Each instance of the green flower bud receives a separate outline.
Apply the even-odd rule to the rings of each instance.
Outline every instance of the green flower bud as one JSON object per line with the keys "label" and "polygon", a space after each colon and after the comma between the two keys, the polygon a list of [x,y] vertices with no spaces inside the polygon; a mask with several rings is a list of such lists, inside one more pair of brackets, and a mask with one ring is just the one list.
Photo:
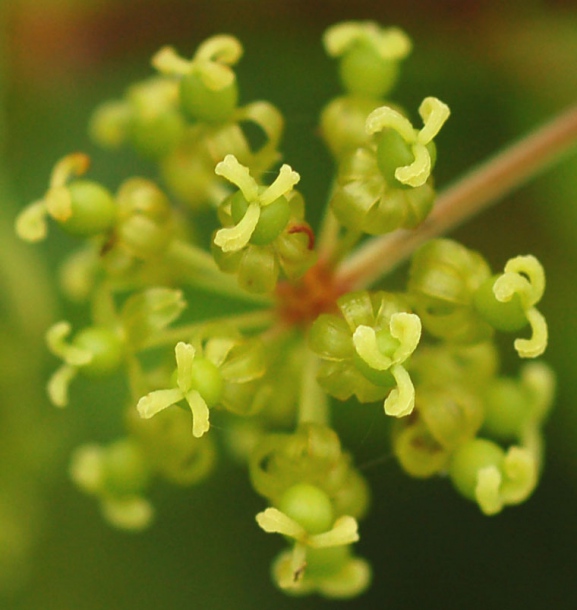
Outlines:
{"label": "green flower bud", "polygon": [[475,294],[474,303],[480,315],[498,330],[513,332],[521,329],[529,322],[532,332],[531,339],[516,339],[515,348],[521,357],[533,358],[542,354],[546,348],[548,337],[547,325],[542,315],[535,307],[543,295],[545,284],[544,270],[534,256],[519,256],[508,261],[503,274],[495,278],[491,278],[481,285]]}
{"label": "green flower bud", "polygon": [[80,152],[65,157],[56,164],[52,172],[49,189],[43,199],[35,202],[23,210],[16,220],[16,231],[21,238],[30,241],[37,241],[45,238],[47,231],[45,215],[51,216],[66,232],[79,237],[91,237],[110,230],[116,222],[116,205],[109,191],[95,182],[83,180],[70,180],[73,175],[81,175],[86,172],[89,164],[89,158]]}
{"label": "green flower bud", "polygon": [[465,497],[471,500],[476,501],[477,488],[479,483],[479,472],[484,469],[489,468],[495,468],[500,471],[506,453],[499,446],[492,442],[484,439],[474,439],[462,446],[453,454],[449,468],[449,473],[451,480],[458,491]]}
{"label": "green flower bud", "polygon": [[432,146],[433,140],[449,117],[450,109],[437,98],[429,97],[424,99],[418,110],[425,125],[420,131],[414,128],[406,117],[390,106],[384,106],[376,109],[367,117],[366,126],[368,134],[376,134],[378,166],[390,185],[397,182],[410,187],[420,187],[428,180],[436,160],[436,149]]}
{"label": "green flower bud", "polygon": [[153,57],[153,64],[161,73],[180,76],[180,98],[183,110],[194,119],[211,123],[220,123],[229,119],[237,105],[238,93],[235,75],[230,66],[236,64],[242,54],[242,47],[235,37],[222,35],[210,38],[200,45],[193,59],[189,61],[183,59],[170,47],[164,47]]}
{"label": "green flower bud", "polygon": [[257,492],[270,500],[274,505],[279,506],[288,489],[305,484],[316,488],[330,498],[335,516],[347,514],[359,518],[366,512],[369,499],[369,491],[365,481],[351,465],[350,456],[342,451],[339,439],[334,431],[326,427],[314,424],[301,424],[294,434],[268,434],[256,446],[250,459],[250,470],[251,480]]}
{"label": "green flower bud", "polygon": [[529,416],[529,404],[526,396],[520,384],[511,379],[501,378],[494,381],[487,389],[485,396],[485,418],[483,427],[487,434],[499,439],[510,440],[519,437]]}
{"label": "green flower bud", "polygon": [[229,119],[237,106],[239,93],[236,80],[219,89],[209,87],[201,75],[193,73],[183,76],[180,85],[180,97],[183,108],[193,119],[210,123],[220,123]]}
{"label": "green flower bud", "polygon": [[375,149],[360,148],[344,160],[340,168],[337,186],[331,198],[330,206],[339,222],[349,229],[376,235],[387,233],[399,228],[412,228],[418,225],[430,212],[436,194],[431,185],[425,182],[420,187],[408,188],[400,184],[391,184],[387,182],[378,166]]}
{"label": "green flower bud", "polygon": [[128,424],[132,432],[137,438],[144,451],[151,470],[159,474],[164,478],[174,484],[184,486],[189,486],[204,480],[212,471],[215,463],[216,453],[214,444],[210,436],[206,435],[199,439],[191,436],[186,412],[181,409],[168,409],[158,414],[153,419],[143,420],[133,408],[128,411]]}
{"label": "green flower bud", "polygon": [[107,447],[100,447],[96,445],[86,445],[79,448],[73,454],[70,467],[70,477],[85,492],[99,498],[104,517],[113,526],[129,530],[141,530],[149,525],[153,517],[153,509],[149,502],[140,495],[148,485],[149,473],[146,461],[139,445],[129,437],[115,442]]}
{"label": "green flower bud", "polygon": [[120,365],[124,356],[123,342],[119,335],[113,331],[105,327],[97,326],[99,327],[88,327],[79,332],[75,337],[73,343],[74,346],[91,354],[91,359],[87,363],[80,366],[81,372],[88,376],[100,377],[116,370]]}
{"label": "green flower bud", "polygon": [[330,151],[336,159],[344,159],[346,155],[361,147],[369,145],[370,137],[365,128],[367,116],[380,105],[379,101],[356,96],[343,96],[335,99],[324,108],[321,115],[320,126],[322,136]]}
{"label": "green flower bud", "polygon": [[446,239],[438,239],[429,242],[420,248],[413,256],[409,273],[408,291],[412,299],[414,307],[421,319],[426,330],[434,336],[448,341],[460,343],[474,343],[489,339],[492,333],[491,327],[479,316],[473,305],[474,295],[483,282],[491,275],[488,265],[480,255],[467,249],[456,242]]}
{"label": "green flower bud", "polygon": [[483,408],[481,400],[461,386],[452,385],[446,388],[419,387],[417,407],[424,423],[432,436],[442,447],[452,449],[474,437],[481,426],[483,419]]}
{"label": "green flower bud", "polygon": [[388,93],[397,80],[398,64],[411,50],[411,42],[402,30],[395,28],[383,29],[373,22],[343,22],[328,29],[323,39],[328,53],[333,56],[341,56],[340,74],[344,87],[351,93],[370,98],[378,98]]}
{"label": "green flower bud", "polygon": [[141,446],[132,439],[126,438],[116,441],[107,447],[103,467],[103,484],[106,491],[112,495],[133,495],[141,493],[147,487],[149,480],[149,472],[146,459]]}
{"label": "green flower bud", "polygon": [[309,534],[317,534],[327,531],[332,527],[335,517],[331,501],[327,493],[315,486],[303,483],[295,485],[286,490],[281,499],[278,506],[281,511],[301,525]]}
{"label": "green flower bud", "polygon": [[397,420],[393,429],[393,451],[403,470],[413,477],[418,478],[428,478],[445,470],[450,454],[449,450],[445,448],[433,437],[423,421],[417,417],[412,417]]}
{"label": "green flower bud", "polygon": [[186,308],[187,304],[183,297],[182,291],[159,287],[149,289],[133,295],[126,301],[121,311],[121,317],[127,340],[133,349],[141,347],[176,320]]}
{"label": "green flower bud", "polygon": [[[190,343],[179,342],[175,348],[177,367],[172,387],[153,391],[140,399],[137,405],[137,409],[141,417],[148,419],[169,407],[184,400],[191,409],[193,417],[193,436],[200,439],[209,429],[209,408],[223,406],[233,411],[241,411],[247,407],[237,403],[239,395],[234,386],[242,386],[261,378],[265,372],[261,343],[254,341],[244,344],[242,338],[226,329],[218,331],[207,327]],[[239,400],[246,401],[246,397],[241,391]]]}
{"label": "green flower bud", "polygon": [[323,360],[318,377],[319,382],[325,391],[338,398],[345,399],[354,393],[360,401],[370,401],[387,396],[384,405],[387,414],[399,417],[410,413],[414,405],[414,389],[407,371],[402,365],[415,349],[420,339],[421,328],[419,317],[402,309],[406,307],[404,300],[396,296],[383,292],[372,294],[364,291],[344,295],[337,302],[346,326],[334,315],[322,315],[312,326],[309,339],[311,347]]}
{"label": "green flower bud", "polygon": [[[234,226],[221,229],[215,234],[214,243],[225,252],[233,252],[243,249],[249,242],[264,246],[274,240],[287,224],[290,216],[290,208],[284,195],[290,193],[294,185],[300,180],[300,176],[287,165],[283,165],[276,180],[266,188],[260,187],[250,174],[248,168],[241,165],[233,155],[227,155],[223,161],[217,165],[215,172],[239,187],[239,194],[231,199],[231,216]],[[256,242],[252,241],[256,232]]]}
{"label": "green flower bud", "polygon": [[68,404],[68,387],[79,371],[90,377],[99,377],[110,373],[118,368],[124,357],[124,342],[116,332],[108,328],[100,326],[88,327],[78,333],[70,343],[66,341],[71,332],[71,327],[68,322],[62,321],[52,326],[46,333],[46,340],[50,351],[64,361],[63,365],[53,374],[48,383],[47,389],[50,399],[56,406],[63,407]]}
{"label": "green flower bud", "polygon": [[505,505],[522,503],[533,491],[537,482],[537,458],[528,448],[511,447],[506,453],[494,443],[481,439],[474,439],[459,448],[453,455],[449,468],[449,474],[456,489],[467,498],[477,502],[483,512],[489,516],[500,512]]}
{"label": "green flower bud", "polygon": [[116,206],[109,191],[95,182],[85,181],[76,181],[69,184],[67,189],[69,198],[70,214],[65,219],[64,214],[57,219],[64,230],[77,237],[89,237],[109,230],[114,224],[116,217]]}

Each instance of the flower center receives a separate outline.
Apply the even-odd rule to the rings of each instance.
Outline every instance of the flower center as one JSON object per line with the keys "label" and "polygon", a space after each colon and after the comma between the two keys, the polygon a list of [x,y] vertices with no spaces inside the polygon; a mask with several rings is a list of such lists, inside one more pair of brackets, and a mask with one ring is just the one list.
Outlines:
{"label": "flower center", "polygon": [[288,325],[306,327],[310,325],[323,313],[333,313],[337,311],[336,300],[347,291],[347,287],[336,283],[333,269],[323,262],[318,262],[297,282],[283,282],[279,283],[276,290],[278,316]]}

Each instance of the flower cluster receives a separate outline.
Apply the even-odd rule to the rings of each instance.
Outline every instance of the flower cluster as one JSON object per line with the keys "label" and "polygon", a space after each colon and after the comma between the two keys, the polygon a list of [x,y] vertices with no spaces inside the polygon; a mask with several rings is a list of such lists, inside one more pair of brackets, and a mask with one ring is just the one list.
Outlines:
{"label": "flower cluster", "polygon": [[[239,106],[239,85],[234,68],[244,52],[238,39],[224,34],[204,41],[189,61],[167,46],[151,59],[157,74],[130,87],[122,98],[103,104],[94,115],[89,129],[96,143],[111,149],[124,144],[158,164],[160,184],[141,177],[129,177],[114,191],[81,176],[88,171],[89,157],[75,152],[56,163],[45,196],[22,211],[15,224],[19,236],[32,242],[45,238],[49,219],[83,243],[63,264],[61,275],[64,292],[91,310],[85,326],[75,333],[69,321],[58,322],[47,331],[48,348],[63,362],[47,383],[49,398],[60,408],[74,401],[73,378],[122,375],[128,388],[118,407],[125,412],[126,429],[111,444],[85,444],[72,455],[71,477],[82,490],[98,499],[105,518],[116,527],[141,530],[152,521],[154,510],[146,495],[158,477],[180,485],[197,484],[210,474],[220,446],[245,462],[253,488],[268,504],[255,518],[263,532],[282,534],[285,547],[273,562],[273,581],[288,594],[348,598],[363,593],[372,578],[369,563],[353,553],[371,492],[330,423],[331,400],[371,403],[391,421],[389,442],[400,468],[411,477],[450,479],[456,491],[489,516],[526,499],[535,489],[542,464],[542,427],[554,396],[554,377],[544,362],[525,362],[518,374],[501,372],[495,334],[513,332],[515,353],[524,360],[539,357],[547,346],[547,325],[538,307],[546,286],[543,268],[533,255],[514,256],[495,274],[483,256],[450,239],[429,239],[412,251],[406,287],[374,289],[364,275],[355,276],[356,260],[373,268],[372,279],[381,279],[382,262],[373,247],[396,235],[412,237],[432,218],[436,197],[433,173],[437,156],[435,139],[450,115],[447,104],[427,96],[418,108],[418,125],[390,95],[412,45],[404,31],[367,22],[346,22],[329,28],[323,40],[328,54],[337,59],[344,92],[321,112],[320,132],[335,160],[336,173],[324,220],[315,229],[307,222],[305,198],[295,189],[301,177],[289,164],[280,164],[281,112],[265,100]],[[188,288],[221,296],[228,312],[235,301],[239,312],[199,317]],[[199,210],[213,218],[209,249],[197,243]],[[252,146],[244,130],[250,122],[261,132],[261,146]]]}

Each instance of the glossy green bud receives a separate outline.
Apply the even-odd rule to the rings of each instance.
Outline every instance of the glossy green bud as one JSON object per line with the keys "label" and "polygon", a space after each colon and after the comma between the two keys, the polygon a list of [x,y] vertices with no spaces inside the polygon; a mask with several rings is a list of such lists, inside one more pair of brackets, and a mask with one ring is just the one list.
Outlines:
{"label": "glossy green bud", "polygon": [[411,49],[411,42],[402,30],[395,28],[382,28],[374,22],[361,22],[349,21],[334,25],[327,30],[324,36],[325,48],[330,55],[341,57],[340,74],[344,87],[353,94],[371,98],[379,98],[388,93],[396,82],[399,62],[407,56]]}
{"label": "glossy green bud", "polygon": [[397,62],[384,59],[368,44],[356,44],[343,57],[340,64],[340,74],[341,80],[346,90],[354,94],[369,98],[380,98],[393,88],[396,83],[399,71]]}
{"label": "glossy green bud", "polygon": [[448,341],[466,344],[484,341],[492,336],[492,328],[478,314],[473,302],[475,293],[481,285],[490,275],[489,267],[480,255],[451,240],[445,239],[438,239],[429,242],[416,251],[413,257],[409,273],[408,291],[412,299],[413,305],[420,317],[426,330],[434,336]]}
{"label": "glossy green bud", "polygon": [[67,187],[70,199],[70,215],[64,220],[57,219],[59,223],[66,232],[79,237],[90,237],[111,229],[116,219],[116,205],[109,191],[95,182],[82,180],[70,182]]}
{"label": "glossy green bud", "polygon": [[462,495],[470,500],[477,501],[477,489],[479,482],[479,472],[486,468],[495,467],[497,471],[501,469],[506,453],[496,444],[488,440],[477,438],[459,447],[453,454],[449,466],[449,475],[453,484]]}
{"label": "glossy green bud", "polygon": [[512,379],[500,378],[493,381],[487,389],[484,396],[485,406],[485,416],[483,427],[487,434],[498,439],[507,440],[517,439],[521,437],[525,425],[531,414],[531,402],[527,393],[520,383]]}
{"label": "glossy green bud", "polygon": [[127,438],[116,441],[107,447],[103,467],[103,478],[106,491],[114,495],[133,495],[141,493],[147,486],[149,482],[149,471],[146,457],[141,446],[132,439]]}
{"label": "glossy green bud", "polygon": [[500,276],[494,275],[483,282],[474,295],[474,305],[481,316],[492,326],[498,330],[506,332],[515,332],[520,330],[527,326],[528,322],[520,297],[516,294],[507,302],[498,301],[493,290],[496,281]]}
{"label": "glossy green bud", "polygon": [[180,84],[180,97],[183,110],[193,119],[210,123],[220,123],[229,119],[237,106],[238,100],[238,88],[236,80],[221,89],[209,88],[200,75],[193,73],[183,77]]}
{"label": "glossy green bud", "polygon": [[329,530],[333,525],[335,517],[331,501],[328,495],[321,489],[313,485],[302,483],[293,486],[287,489],[280,500],[278,507],[281,511],[301,525],[309,534],[318,534]]}
{"label": "glossy green bud", "polygon": [[120,336],[108,328],[99,326],[93,326],[81,330],[74,338],[73,345],[91,354],[92,356],[88,363],[84,364],[80,368],[83,374],[90,376],[99,377],[110,373],[118,368],[123,360],[124,348],[122,340]]}
{"label": "glossy green bud", "polygon": [[370,137],[365,128],[366,118],[372,111],[380,105],[380,101],[356,96],[345,96],[334,99],[323,109],[320,121],[321,134],[332,155],[338,159],[344,158],[346,154],[351,153],[358,148],[369,144]]}
{"label": "glossy green bud", "polygon": [[238,40],[232,36],[220,35],[209,38],[199,46],[192,60],[186,60],[180,57],[172,47],[163,47],[153,58],[152,63],[162,74],[180,76],[180,97],[182,108],[193,119],[210,123],[219,123],[229,119],[236,107],[238,98],[236,77],[230,66],[236,64],[242,54],[243,49]]}
{"label": "glossy green bud", "polygon": [[203,398],[208,406],[211,407],[219,403],[222,395],[223,387],[223,379],[218,367],[207,359],[202,357],[196,357],[190,368],[190,384]]}
{"label": "glossy green bud", "polygon": [[156,159],[164,157],[174,149],[182,137],[185,129],[185,123],[180,113],[175,110],[167,110],[159,114],[150,116],[144,114],[133,116],[129,126],[130,134],[130,139],[136,151],[146,157]]}
{"label": "glossy green bud", "polygon": [[279,273],[279,264],[274,252],[270,247],[249,246],[241,255],[237,271],[239,285],[249,292],[259,294],[271,293],[274,289],[276,285]]}
{"label": "glossy green bud", "polygon": [[[250,238],[250,243],[260,246],[268,245],[278,237],[285,228],[289,220],[291,212],[289,204],[285,196],[281,196],[267,206],[262,208],[260,214],[257,224]],[[246,213],[249,205],[241,191],[240,191],[231,198],[231,215],[235,224],[239,223]]]}

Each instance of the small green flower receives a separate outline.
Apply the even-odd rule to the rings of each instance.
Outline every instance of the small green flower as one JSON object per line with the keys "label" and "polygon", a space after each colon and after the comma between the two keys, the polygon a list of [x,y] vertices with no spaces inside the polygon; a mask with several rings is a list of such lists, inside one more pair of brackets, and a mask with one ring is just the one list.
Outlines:
{"label": "small green flower", "polygon": [[428,179],[433,168],[434,160],[430,146],[450,114],[449,107],[435,97],[426,97],[419,107],[419,113],[424,123],[423,129],[418,130],[413,127],[407,118],[395,109],[389,106],[384,106],[376,109],[367,117],[366,126],[367,132],[372,135],[377,134],[377,158],[379,166],[384,176],[392,183],[391,176],[403,185],[414,187],[422,186]]}
{"label": "small green flower", "polygon": [[[297,484],[286,490],[280,502],[280,510],[271,506],[256,516],[257,523],[266,533],[279,533],[294,540],[294,545],[289,557],[283,560],[283,566],[275,566],[275,573],[278,585],[283,589],[296,588],[297,592],[302,592],[301,582],[307,577],[309,558],[309,550],[317,551],[345,547],[359,540],[357,520],[350,516],[341,516],[335,519],[332,503],[328,495],[318,487],[308,484]],[[323,576],[331,581],[330,574],[321,574],[317,588],[322,589]],[[334,571],[340,571],[345,567],[340,564],[339,569]],[[309,582],[306,588],[310,588],[310,573]],[[346,553],[342,558],[348,560]]]}
{"label": "small green flower", "polygon": [[193,418],[192,434],[197,438],[201,437],[210,429],[209,416],[209,409],[217,406],[221,406],[235,413],[246,414],[261,406],[260,391],[256,384],[265,372],[264,349],[263,344],[257,340],[244,341],[227,333],[216,334],[205,341],[195,340],[196,346],[180,341],[175,348],[177,366],[176,371],[175,387],[152,391],[138,400],[137,409],[141,417],[148,419],[172,405],[185,401],[191,409]]}
{"label": "small green flower", "polygon": [[89,127],[91,138],[100,145],[107,148],[116,148],[128,140],[133,145],[136,151],[144,156],[155,159],[162,157],[172,151],[183,136],[185,124],[179,108],[178,84],[171,79],[157,76],[138,83],[129,88],[123,99],[106,102],[99,107],[92,117]]}
{"label": "small green flower", "polygon": [[51,216],[66,232],[79,237],[90,237],[110,230],[116,221],[116,205],[109,191],[95,182],[84,180],[70,180],[75,175],[82,175],[87,171],[90,161],[88,156],[82,153],[74,153],[63,158],[55,166],[51,175],[49,188],[44,197],[25,208],[16,219],[16,231],[20,238],[33,242],[45,239],[47,232],[46,216]]}
{"label": "small green flower", "polygon": [[431,210],[435,195],[430,178],[436,155],[433,140],[449,115],[449,108],[437,99],[430,97],[424,100],[419,109],[425,124],[421,130],[417,130],[399,111],[390,106],[382,106],[372,111],[366,119],[366,131],[372,138],[372,142],[358,149],[341,163],[336,188],[332,196],[330,205],[338,220],[347,228],[375,235],[387,233],[399,228],[413,228],[423,221]]}
{"label": "small green flower", "polygon": [[153,57],[152,64],[163,74],[180,76],[180,96],[182,107],[193,119],[215,123],[219,123],[228,120],[237,106],[238,94],[235,72],[230,67],[237,63],[243,52],[242,46],[236,38],[226,35],[220,35],[209,38],[199,46],[192,60],[186,60],[180,57],[172,47],[164,47]]}
{"label": "small green flower", "polygon": [[370,402],[386,396],[384,407],[386,414],[399,417],[410,414],[414,407],[415,393],[411,379],[404,365],[418,346],[421,333],[421,324],[418,316],[407,311],[408,307],[401,298],[384,292],[370,293],[364,291],[345,295],[337,301],[342,317],[331,314],[322,314],[312,326],[309,339],[310,346],[323,360],[319,373],[319,383],[330,394],[344,401],[354,393],[361,402]]}
{"label": "small green flower", "polygon": [[[190,344],[179,342],[175,348],[177,368],[176,388],[157,390],[149,393],[138,401],[137,408],[141,417],[148,419],[165,409],[184,400],[191,409],[193,418],[192,435],[199,438],[209,430],[209,406],[214,406],[220,399],[222,394],[223,380],[217,365],[209,359],[197,354],[195,348]],[[226,354],[217,354],[223,356]]]}
{"label": "small green flower", "polygon": [[399,62],[411,52],[411,42],[407,35],[399,28],[383,28],[373,21],[361,22],[349,21],[332,26],[324,34],[323,41],[329,55],[341,58],[340,74],[344,87],[351,93],[362,97],[379,98],[388,93],[397,80]]}
{"label": "small green flower", "polygon": [[483,394],[485,415],[483,425],[483,431],[491,437],[501,441],[515,441],[525,445],[532,445],[536,442],[535,448],[540,454],[540,430],[553,402],[555,387],[554,375],[548,366],[542,362],[533,362],[525,364],[521,370],[520,378],[498,377],[494,379],[485,387]]}
{"label": "small green flower", "polygon": [[226,226],[215,233],[213,240],[213,255],[221,270],[238,275],[239,284],[248,291],[257,293],[270,292],[274,289],[281,269],[288,278],[296,278],[303,274],[315,260],[315,254],[313,249],[314,235],[311,228],[304,220],[304,202],[302,196],[292,188],[301,178],[287,165],[282,166],[277,177],[270,186],[260,186],[250,174],[248,168],[240,164],[233,155],[227,155],[223,161],[217,165],[215,172],[239,187],[239,191],[225,200],[219,209],[221,220]]}
{"label": "small green flower", "polygon": [[459,447],[453,455],[449,467],[449,475],[457,490],[465,497],[476,502],[485,515],[494,515],[501,511],[505,505],[517,504],[526,500],[535,488],[538,477],[538,463],[536,457],[528,448],[513,446],[506,452],[493,442],[483,439],[477,438]]}
{"label": "small green flower", "polygon": [[486,281],[475,294],[474,303],[479,314],[495,328],[507,332],[514,332],[529,324],[532,332],[531,339],[516,339],[514,345],[521,358],[534,358],[540,356],[546,349],[548,338],[547,324],[543,316],[535,307],[542,297],[545,287],[545,275],[542,266],[533,255],[515,257],[507,262],[503,273]]}
{"label": "small green flower", "polygon": [[148,486],[150,477],[146,457],[141,446],[131,438],[122,438],[106,447],[90,444],[79,447],[72,456],[70,467],[70,475],[74,483],[85,492],[100,499],[102,514],[108,522],[118,528],[129,530],[141,530],[147,527],[153,519],[154,509],[147,499],[142,495]]}
{"label": "small green flower", "polygon": [[118,333],[106,327],[100,326],[87,327],[75,335],[74,340],[68,344],[67,339],[71,332],[71,325],[64,320],[50,327],[46,334],[46,341],[51,352],[62,359],[64,363],[52,376],[48,383],[47,389],[50,400],[57,406],[62,407],[68,405],[68,387],[79,372],[87,376],[100,377],[115,371],[120,365],[123,359],[123,341]]}
{"label": "small green flower", "polygon": [[463,344],[478,343],[490,339],[493,334],[491,326],[479,316],[473,305],[475,293],[491,274],[489,265],[481,255],[452,240],[446,239],[436,239],[428,242],[416,251],[412,259],[409,272],[408,291],[412,304],[422,320],[425,330],[435,337],[445,341]]}
{"label": "small green flower", "polygon": [[215,173],[239,187],[240,193],[232,203],[232,215],[236,222],[235,226],[218,230],[214,238],[214,243],[225,252],[237,252],[245,247],[251,241],[257,245],[267,245],[277,237],[287,225],[290,217],[290,209],[286,196],[299,181],[301,177],[290,166],[283,164],[274,182],[269,187],[260,187],[250,175],[248,168],[241,165],[233,155],[227,155],[224,160],[216,166]]}

